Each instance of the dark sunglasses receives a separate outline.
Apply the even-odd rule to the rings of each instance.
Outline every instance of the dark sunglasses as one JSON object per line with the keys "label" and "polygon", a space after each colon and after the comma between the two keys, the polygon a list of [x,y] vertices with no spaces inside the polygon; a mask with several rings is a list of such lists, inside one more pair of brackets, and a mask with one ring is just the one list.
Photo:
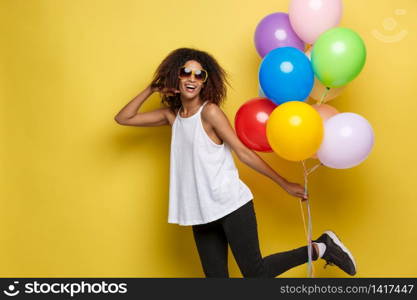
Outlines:
{"label": "dark sunglasses", "polygon": [[199,69],[193,70],[190,68],[184,66],[180,68],[179,73],[179,78],[184,79],[190,78],[193,73],[195,78],[196,79],[204,82],[206,81],[208,77],[208,73],[207,71],[203,69]]}

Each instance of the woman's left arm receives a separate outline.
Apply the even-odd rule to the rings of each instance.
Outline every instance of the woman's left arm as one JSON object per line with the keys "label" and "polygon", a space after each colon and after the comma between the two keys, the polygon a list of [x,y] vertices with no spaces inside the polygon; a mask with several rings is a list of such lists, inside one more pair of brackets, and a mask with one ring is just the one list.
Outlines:
{"label": "woman's left arm", "polygon": [[203,118],[211,124],[220,138],[230,146],[240,160],[251,168],[268,177],[281,186],[286,191],[293,196],[300,198],[307,199],[309,195],[305,195],[305,190],[301,185],[294,183],[288,181],[274,170],[256,153],[244,145],[237,136],[228,119],[224,112],[217,105],[209,103],[204,111]]}

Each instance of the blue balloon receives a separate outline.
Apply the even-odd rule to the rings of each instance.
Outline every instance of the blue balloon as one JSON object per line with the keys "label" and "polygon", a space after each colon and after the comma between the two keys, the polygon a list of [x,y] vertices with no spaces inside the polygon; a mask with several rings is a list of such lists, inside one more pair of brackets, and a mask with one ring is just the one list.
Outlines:
{"label": "blue balloon", "polygon": [[311,63],[307,56],[301,51],[293,47],[282,47],[270,51],[263,59],[260,65],[259,72],[259,82],[262,90],[266,97],[278,105],[290,101],[305,101],[311,92],[314,82],[314,75]]}

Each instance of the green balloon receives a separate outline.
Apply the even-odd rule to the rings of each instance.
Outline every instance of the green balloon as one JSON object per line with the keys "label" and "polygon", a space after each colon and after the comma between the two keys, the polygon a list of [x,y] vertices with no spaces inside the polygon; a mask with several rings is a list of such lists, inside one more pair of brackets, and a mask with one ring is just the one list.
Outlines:
{"label": "green balloon", "polygon": [[317,78],[326,86],[330,88],[343,86],[354,79],[361,71],[365,63],[366,57],[366,50],[364,42],[358,34],[349,28],[336,27],[321,34],[313,46],[311,60],[314,72]]}

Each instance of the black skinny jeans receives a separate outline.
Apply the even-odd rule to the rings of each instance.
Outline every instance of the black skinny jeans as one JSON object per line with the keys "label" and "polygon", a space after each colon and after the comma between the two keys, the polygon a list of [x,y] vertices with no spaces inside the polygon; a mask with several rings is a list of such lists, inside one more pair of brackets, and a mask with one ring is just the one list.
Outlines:
{"label": "black skinny jeans", "polygon": [[[215,221],[209,223],[192,226],[194,237],[204,272],[206,277],[229,277],[228,266],[228,243],[243,276],[244,277],[257,277],[272,278],[296,266],[306,263],[308,260],[308,251],[306,246],[285,252],[277,253],[267,256],[263,258],[260,251],[258,237],[256,216],[254,210],[253,199],[233,212]],[[313,260],[318,259],[313,249]]]}

